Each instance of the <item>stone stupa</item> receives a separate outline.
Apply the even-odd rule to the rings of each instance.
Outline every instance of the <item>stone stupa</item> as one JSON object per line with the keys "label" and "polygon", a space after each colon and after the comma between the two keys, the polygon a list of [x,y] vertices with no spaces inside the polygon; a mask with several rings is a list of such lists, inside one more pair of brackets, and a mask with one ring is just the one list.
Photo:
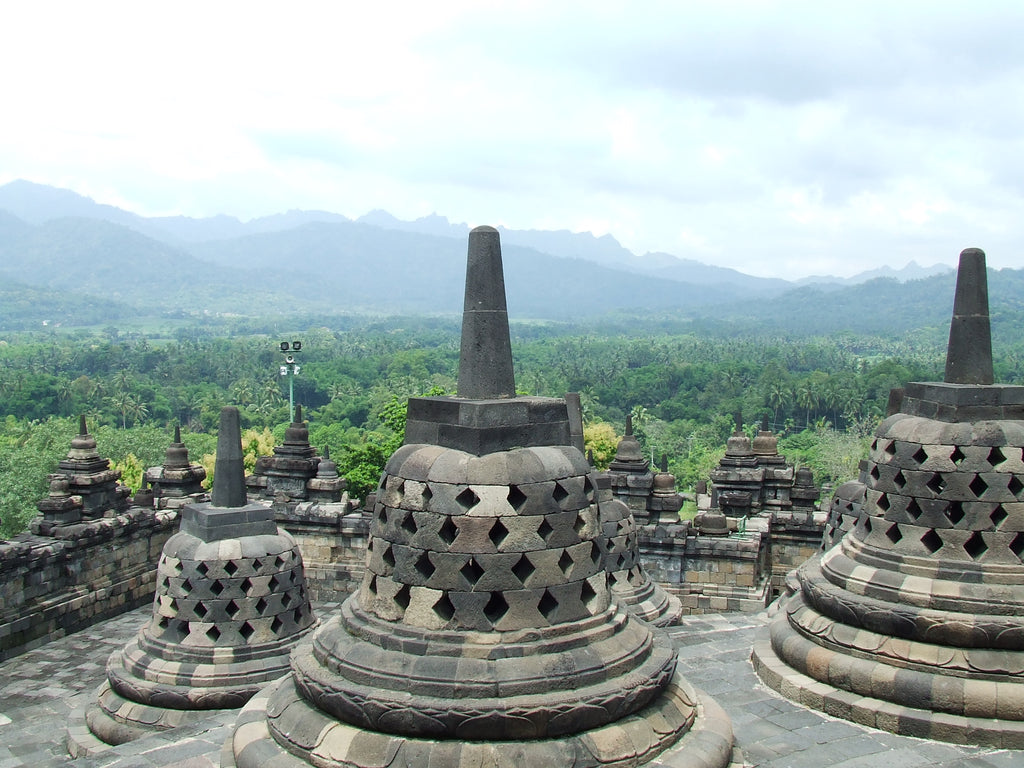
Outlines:
{"label": "stone stupa", "polygon": [[852,489],[845,493],[849,513],[858,512],[857,523],[828,550],[803,564],[796,573],[797,591],[783,602],[766,635],[754,647],[754,662],[761,679],[787,697],[836,716],[908,736],[1022,749],[1024,744],[1024,387],[993,384],[985,256],[979,249],[966,249],[960,256],[944,383],[909,383],[895,412],[880,423],[871,446],[862,501]]}
{"label": "stone stupa", "polygon": [[316,624],[306,592],[302,557],[292,536],[278,527],[268,506],[246,503],[238,410],[224,407],[221,414],[211,502],[189,504],[182,508],[180,530],[165,543],[157,568],[157,583],[152,617],[123,649],[114,652],[107,661],[107,678],[97,691],[96,702],[83,713],[87,730],[73,722],[69,730],[69,751],[77,757],[208,716],[212,710],[239,709],[264,685],[288,672],[288,656],[298,640]]}
{"label": "stone stupa", "polygon": [[724,766],[731,760],[732,732],[727,715],[676,673],[676,654],[668,638],[612,601],[602,558],[600,513],[593,472],[573,439],[565,399],[515,396],[498,231],[480,226],[470,233],[458,396],[410,399],[405,444],[388,460],[372,513],[366,572],[361,587],[317,633],[293,653],[291,674],[254,697],[242,712],[224,754],[224,766],[406,766],[575,767],[663,765]]}

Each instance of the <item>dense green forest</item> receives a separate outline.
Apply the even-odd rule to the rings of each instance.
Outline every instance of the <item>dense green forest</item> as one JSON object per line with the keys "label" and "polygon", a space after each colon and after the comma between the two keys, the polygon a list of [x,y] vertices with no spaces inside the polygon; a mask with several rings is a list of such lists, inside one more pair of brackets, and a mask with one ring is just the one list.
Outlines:
{"label": "dense green forest", "polygon": [[[328,446],[357,498],[375,485],[385,458],[401,443],[406,398],[429,393],[455,393],[460,325],[456,318],[333,319],[327,324],[287,329],[251,322],[225,336],[223,327],[182,326],[172,331],[60,330],[3,334],[0,347],[0,535],[9,536],[24,528],[46,490],[46,476],[66,451],[80,414],[85,414],[102,453],[123,470],[126,483],[137,488],[143,467],[160,464],[175,424],[180,424],[194,460],[211,465],[219,409],[228,403],[240,407],[250,460],[280,441],[289,418],[288,383],[292,384],[316,447]],[[737,412],[750,432],[764,419],[782,436],[781,445],[790,458],[811,465],[822,483],[847,480],[885,406],[889,390],[908,381],[940,378],[944,340],[938,329],[920,332],[911,341],[850,334],[803,338],[761,334],[727,323],[646,323],[626,318],[586,329],[555,323],[514,323],[512,328],[517,385],[522,393],[556,397],[573,390],[581,393],[588,442],[599,465],[609,461],[630,413],[644,448],[655,462],[665,453],[682,489],[691,488],[719,459]],[[301,340],[300,371],[290,382],[280,375],[280,340]],[[1021,381],[1019,346],[997,359],[997,375],[1002,382]]]}

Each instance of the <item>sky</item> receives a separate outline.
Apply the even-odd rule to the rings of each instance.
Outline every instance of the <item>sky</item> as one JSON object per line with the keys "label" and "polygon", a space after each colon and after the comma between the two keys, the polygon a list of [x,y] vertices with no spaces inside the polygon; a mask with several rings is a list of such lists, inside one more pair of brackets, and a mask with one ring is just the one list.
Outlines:
{"label": "sky", "polygon": [[59,186],[144,215],[234,215],[243,220],[293,209],[327,210],[355,218],[377,208],[406,220],[437,213],[455,222],[610,234],[638,255],[654,250],[762,276],[850,275],[882,266],[954,264],[961,248],[983,247],[991,267],[1024,266],[1024,3],[977,0],[794,2],[715,0],[544,2],[340,2],[64,2],[8,3],[0,27],[0,184],[19,178]]}

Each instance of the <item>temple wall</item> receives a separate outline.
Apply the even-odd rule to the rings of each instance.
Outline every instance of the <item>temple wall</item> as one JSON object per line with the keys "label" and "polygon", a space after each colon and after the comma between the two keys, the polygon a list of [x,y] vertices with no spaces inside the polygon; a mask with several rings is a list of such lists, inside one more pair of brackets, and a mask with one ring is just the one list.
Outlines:
{"label": "temple wall", "polygon": [[773,595],[784,593],[787,574],[813,556],[820,552],[825,521],[787,518],[780,516],[772,521],[770,541],[771,584]]}
{"label": "temple wall", "polygon": [[306,502],[276,510],[276,521],[296,539],[302,553],[308,591],[312,602],[340,602],[359,587],[365,567],[365,559],[369,525],[361,512],[349,512],[346,504],[313,504]]}
{"label": "temple wall", "polygon": [[177,512],[132,508],[119,515],[76,525],[62,526],[55,537],[22,534],[9,541],[0,542],[0,661],[150,602],[155,586],[156,565],[164,543],[177,529]]}

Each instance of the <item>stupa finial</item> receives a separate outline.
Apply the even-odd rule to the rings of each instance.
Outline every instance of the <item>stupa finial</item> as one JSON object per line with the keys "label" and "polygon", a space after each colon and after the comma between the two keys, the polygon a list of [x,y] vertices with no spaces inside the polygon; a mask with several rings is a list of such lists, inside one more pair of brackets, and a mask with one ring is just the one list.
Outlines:
{"label": "stupa finial", "polygon": [[515,386],[505,292],[499,234],[493,227],[481,226],[470,231],[469,241],[457,393],[458,397],[472,399],[511,398],[515,396]]}
{"label": "stupa finial", "polygon": [[239,412],[237,408],[228,406],[221,409],[216,456],[215,471],[211,496],[211,502],[214,507],[226,508],[246,506],[247,501],[241,440]]}
{"label": "stupa finial", "polygon": [[979,248],[969,248],[961,251],[957,276],[953,312],[948,343],[944,382],[950,384],[991,385],[994,381],[985,253]]}

